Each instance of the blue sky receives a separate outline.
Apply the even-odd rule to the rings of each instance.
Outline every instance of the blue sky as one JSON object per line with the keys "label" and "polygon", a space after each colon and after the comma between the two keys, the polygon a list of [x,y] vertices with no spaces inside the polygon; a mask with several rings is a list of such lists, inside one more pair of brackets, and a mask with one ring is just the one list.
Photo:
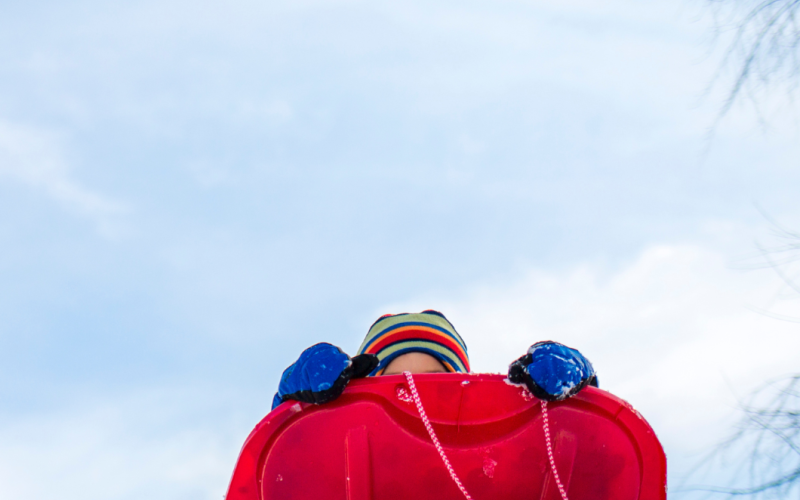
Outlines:
{"label": "blue sky", "polygon": [[[0,439],[0,493],[23,500],[58,495],[64,499],[221,498],[245,434],[267,412],[280,372],[308,345],[325,339],[352,352],[378,314],[433,307],[450,316],[470,346],[475,368],[500,372],[533,341],[552,337],[582,349],[595,363],[607,388],[629,399],[653,424],[666,446],[674,481],[691,466],[694,455],[723,435],[739,396],[764,379],[795,370],[796,325],[758,315],[754,308],[797,316],[797,304],[770,271],[745,271],[756,261],[755,242],[774,244],[759,206],[786,227],[800,228],[797,112],[782,89],[762,97],[758,111],[744,102],[714,126],[729,81],[716,75],[725,39],[712,41],[713,22],[701,2],[410,2],[241,2],[6,2],[0,6]],[[34,481],[44,467],[53,481]]]}

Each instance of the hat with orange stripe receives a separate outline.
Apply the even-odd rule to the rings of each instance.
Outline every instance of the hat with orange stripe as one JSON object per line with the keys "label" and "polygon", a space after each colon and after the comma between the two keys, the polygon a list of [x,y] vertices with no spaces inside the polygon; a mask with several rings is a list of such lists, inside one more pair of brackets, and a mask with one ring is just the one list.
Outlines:
{"label": "hat with orange stripe", "polygon": [[384,315],[373,324],[357,354],[376,354],[380,363],[368,376],[381,375],[387,366],[397,357],[410,352],[418,352],[431,355],[443,364],[449,372],[469,373],[470,369],[466,345],[453,326],[442,313],[432,310],[426,310],[420,313],[407,313],[392,315]]}

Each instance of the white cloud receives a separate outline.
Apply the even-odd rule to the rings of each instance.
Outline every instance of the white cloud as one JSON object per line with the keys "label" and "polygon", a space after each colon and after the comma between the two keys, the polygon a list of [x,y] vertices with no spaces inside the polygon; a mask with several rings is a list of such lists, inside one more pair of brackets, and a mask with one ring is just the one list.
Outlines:
{"label": "white cloud", "polygon": [[457,294],[421,297],[399,305],[381,308],[381,312],[439,308],[450,318],[463,335],[469,347],[474,371],[502,371],[534,341],[550,339],[578,348],[590,358],[597,370],[601,386],[631,402],[643,413],[659,435],[671,460],[673,472],[690,467],[693,454],[707,449],[727,433],[738,399],[767,379],[800,370],[797,363],[800,341],[796,323],[779,321],[753,311],[751,307],[765,307],[788,316],[800,317],[797,296],[774,305],[772,299],[782,283],[769,271],[747,272],[730,269],[723,254],[696,246],[654,246],[621,269],[610,272],[585,264],[562,273],[533,269],[524,273],[512,284],[479,285]]}
{"label": "white cloud", "polygon": [[162,388],[108,399],[100,403],[87,401],[70,409],[19,418],[0,427],[0,497],[22,500],[57,498],[65,500],[150,499],[218,500],[224,495],[242,443],[255,422],[253,415],[242,415],[241,408],[252,395],[239,394],[239,410],[230,410],[237,400],[229,393],[181,388]]}
{"label": "white cloud", "polygon": [[68,207],[94,219],[100,223],[106,222],[108,216],[125,212],[127,207],[120,203],[88,189],[72,178],[70,170],[59,147],[59,142],[54,134],[21,125],[0,121],[0,178],[9,178],[43,191],[49,196]]}

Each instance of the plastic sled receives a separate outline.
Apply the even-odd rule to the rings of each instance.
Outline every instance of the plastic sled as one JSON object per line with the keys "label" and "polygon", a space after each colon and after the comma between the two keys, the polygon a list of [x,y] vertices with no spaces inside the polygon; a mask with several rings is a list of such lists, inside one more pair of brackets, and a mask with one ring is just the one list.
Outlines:
{"label": "plastic sled", "polygon": [[[447,471],[422,422],[415,405],[407,396],[408,387],[402,375],[369,378],[352,381],[339,399],[321,406],[287,401],[264,418],[246,439],[225,500],[456,500],[465,498]],[[420,398],[453,468],[474,500],[503,499],[561,500],[561,496],[553,478],[547,454],[539,401],[520,388],[506,383],[503,374],[415,374],[414,378]],[[570,500],[666,500],[666,457],[652,428],[628,403],[604,391],[589,386],[572,399],[547,404],[556,470]]]}

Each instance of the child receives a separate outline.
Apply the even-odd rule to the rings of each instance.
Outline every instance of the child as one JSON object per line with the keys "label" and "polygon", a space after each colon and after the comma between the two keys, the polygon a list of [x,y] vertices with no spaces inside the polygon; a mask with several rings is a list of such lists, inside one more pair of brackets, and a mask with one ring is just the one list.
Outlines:
{"label": "child", "polygon": [[[451,323],[438,311],[426,310],[420,313],[408,313],[381,316],[371,327],[356,356],[351,358],[337,347],[326,343],[317,344],[305,350],[296,362],[284,371],[272,406],[273,410],[284,401],[294,400],[317,404],[322,404],[338,397],[352,378],[399,374],[405,371],[413,373],[470,373],[469,359],[466,345]],[[597,378],[591,363],[576,350],[552,341],[534,343],[527,353],[509,365],[509,382],[526,386],[538,399],[559,400],[572,396],[587,385],[597,386]]]}

